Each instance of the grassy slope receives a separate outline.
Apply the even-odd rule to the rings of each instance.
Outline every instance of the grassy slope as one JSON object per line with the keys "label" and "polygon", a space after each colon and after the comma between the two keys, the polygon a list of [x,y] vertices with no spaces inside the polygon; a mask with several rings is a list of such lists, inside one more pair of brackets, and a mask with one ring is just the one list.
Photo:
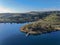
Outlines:
{"label": "grassy slope", "polygon": [[[44,20],[38,20],[40,21],[33,22],[30,24],[28,24],[22,27],[26,33],[26,28],[27,30],[28,33],[28,30],[32,29],[33,30],[37,31],[37,30],[44,32],[45,31],[49,32],[50,31],[54,31],[54,29],[59,28],[60,30],[60,16],[56,14],[52,14],[44,18],[42,19]],[[43,30],[41,30],[41,29],[42,29]]]}

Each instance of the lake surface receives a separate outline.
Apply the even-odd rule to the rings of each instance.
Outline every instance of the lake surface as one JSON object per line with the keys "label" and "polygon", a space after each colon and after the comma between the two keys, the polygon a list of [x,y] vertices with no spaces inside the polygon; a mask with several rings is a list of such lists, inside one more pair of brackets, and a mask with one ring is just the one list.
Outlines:
{"label": "lake surface", "polygon": [[60,45],[60,31],[53,32],[39,35],[31,35],[27,37],[25,36],[27,35],[21,32],[20,31],[20,27],[24,26],[24,25],[28,23],[16,24],[17,23],[13,24],[15,23],[11,24],[7,23],[6,24],[2,23],[0,23],[0,45]]}

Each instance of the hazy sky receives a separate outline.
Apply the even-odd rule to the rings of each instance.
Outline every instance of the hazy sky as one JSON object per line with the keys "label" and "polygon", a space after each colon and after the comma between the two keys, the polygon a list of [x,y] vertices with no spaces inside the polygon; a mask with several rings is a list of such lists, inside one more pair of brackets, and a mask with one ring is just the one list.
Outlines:
{"label": "hazy sky", "polygon": [[43,10],[41,11],[50,10],[60,10],[60,0],[0,0],[0,13],[4,12],[2,13],[7,12],[13,12],[11,13],[16,12],[22,12],[35,11],[39,11]]}

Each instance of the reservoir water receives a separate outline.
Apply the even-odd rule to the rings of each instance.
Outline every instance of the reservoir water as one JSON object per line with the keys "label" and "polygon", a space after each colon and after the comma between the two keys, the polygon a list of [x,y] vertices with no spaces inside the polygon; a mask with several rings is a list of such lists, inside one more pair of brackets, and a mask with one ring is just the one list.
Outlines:
{"label": "reservoir water", "polygon": [[21,32],[20,33],[20,28],[26,24],[28,23],[17,24],[15,23],[10,24],[10,23],[3,24],[5,23],[0,23],[0,45],[60,45],[60,31],[53,32],[39,35],[31,35],[27,37],[26,38],[26,34]]}

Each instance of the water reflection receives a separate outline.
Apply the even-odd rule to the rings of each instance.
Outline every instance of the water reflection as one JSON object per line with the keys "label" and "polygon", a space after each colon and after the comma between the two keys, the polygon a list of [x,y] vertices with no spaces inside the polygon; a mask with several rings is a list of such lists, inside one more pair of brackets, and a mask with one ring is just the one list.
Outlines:
{"label": "water reflection", "polygon": [[[6,39],[3,42],[4,45],[60,45],[60,37],[59,36],[56,36],[57,34],[55,34],[56,32],[52,33],[51,34],[49,33],[49,34],[43,34],[38,36],[32,36],[31,34],[29,37],[26,37],[24,34],[22,35],[20,34],[19,35],[13,35]],[[57,33],[59,33],[58,31]],[[55,35],[54,34],[55,34]],[[54,35],[54,36],[53,35]]]}
{"label": "water reflection", "polygon": [[0,31],[0,36],[1,34],[0,41],[0,45],[60,45],[60,31],[49,33],[35,36],[31,35],[28,37],[26,37],[24,33],[20,32],[20,27],[28,23],[23,23],[25,24],[0,24],[0,28],[1,26]]}

